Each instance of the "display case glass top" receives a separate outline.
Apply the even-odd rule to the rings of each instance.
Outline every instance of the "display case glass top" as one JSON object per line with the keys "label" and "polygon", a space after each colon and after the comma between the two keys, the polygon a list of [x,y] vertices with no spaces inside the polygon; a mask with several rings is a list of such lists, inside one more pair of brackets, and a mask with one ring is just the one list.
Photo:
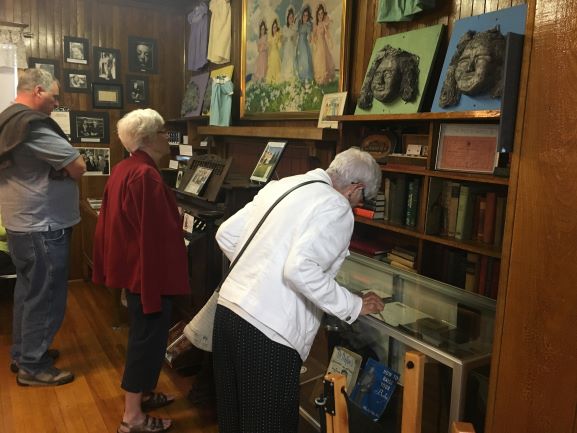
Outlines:
{"label": "display case glass top", "polygon": [[385,308],[381,313],[373,315],[368,321],[377,320],[391,331],[392,336],[400,336],[402,340],[449,356],[464,361],[469,358],[487,357],[491,352],[496,301],[423,276],[418,274],[398,269],[380,261],[352,253],[345,261],[337,277],[338,282],[353,292],[360,293],[371,290],[376,293],[385,300]]}

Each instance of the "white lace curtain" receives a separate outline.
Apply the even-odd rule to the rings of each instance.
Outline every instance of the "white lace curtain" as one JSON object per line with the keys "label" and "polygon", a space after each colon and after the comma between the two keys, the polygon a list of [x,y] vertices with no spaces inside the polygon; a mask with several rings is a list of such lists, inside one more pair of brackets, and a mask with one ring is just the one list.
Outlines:
{"label": "white lace curtain", "polygon": [[23,29],[5,26],[0,26],[0,67],[12,67],[27,68],[26,51]]}

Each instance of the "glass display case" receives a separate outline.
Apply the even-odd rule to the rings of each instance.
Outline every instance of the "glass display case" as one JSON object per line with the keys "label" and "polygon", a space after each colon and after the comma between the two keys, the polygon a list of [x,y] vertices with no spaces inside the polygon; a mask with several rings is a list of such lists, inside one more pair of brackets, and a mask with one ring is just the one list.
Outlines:
{"label": "glass display case", "polygon": [[450,400],[448,422],[461,420],[463,416],[466,382],[468,374],[473,368],[489,364],[492,347],[493,330],[495,315],[495,301],[408,271],[401,270],[380,261],[352,253],[345,261],[337,277],[339,283],[355,293],[370,291],[377,293],[385,302],[385,309],[379,314],[360,317],[352,326],[339,321],[331,325],[356,343],[357,347],[370,347],[375,356],[402,375],[403,369],[405,350],[416,350],[450,369]]}

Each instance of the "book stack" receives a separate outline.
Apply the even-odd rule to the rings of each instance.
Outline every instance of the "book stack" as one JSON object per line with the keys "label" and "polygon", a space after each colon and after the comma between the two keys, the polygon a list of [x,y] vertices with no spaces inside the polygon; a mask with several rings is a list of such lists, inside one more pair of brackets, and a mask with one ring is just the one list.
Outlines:
{"label": "book stack", "polygon": [[356,207],[353,210],[354,214],[357,216],[370,219],[384,219],[385,202],[385,198],[384,193],[378,193],[374,199],[365,201],[362,206]]}
{"label": "book stack", "polygon": [[416,272],[415,268],[415,264],[416,252],[401,247],[395,246],[386,255],[386,260],[384,260],[392,266],[401,269],[413,272]]}
{"label": "book stack", "polygon": [[351,238],[349,249],[353,251],[366,256],[377,259],[386,253],[388,250],[387,248],[377,241],[367,239]]}

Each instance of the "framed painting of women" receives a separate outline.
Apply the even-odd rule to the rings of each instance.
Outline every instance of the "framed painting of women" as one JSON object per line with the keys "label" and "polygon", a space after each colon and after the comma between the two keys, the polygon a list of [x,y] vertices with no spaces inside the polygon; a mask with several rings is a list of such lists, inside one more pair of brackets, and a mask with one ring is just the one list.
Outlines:
{"label": "framed painting of women", "polygon": [[346,0],[243,0],[243,21],[241,52],[241,116],[247,118],[317,118],[325,94],[343,91],[346,87],[346,63],[348,54],[347,33],[349,26],[349,17]]}

